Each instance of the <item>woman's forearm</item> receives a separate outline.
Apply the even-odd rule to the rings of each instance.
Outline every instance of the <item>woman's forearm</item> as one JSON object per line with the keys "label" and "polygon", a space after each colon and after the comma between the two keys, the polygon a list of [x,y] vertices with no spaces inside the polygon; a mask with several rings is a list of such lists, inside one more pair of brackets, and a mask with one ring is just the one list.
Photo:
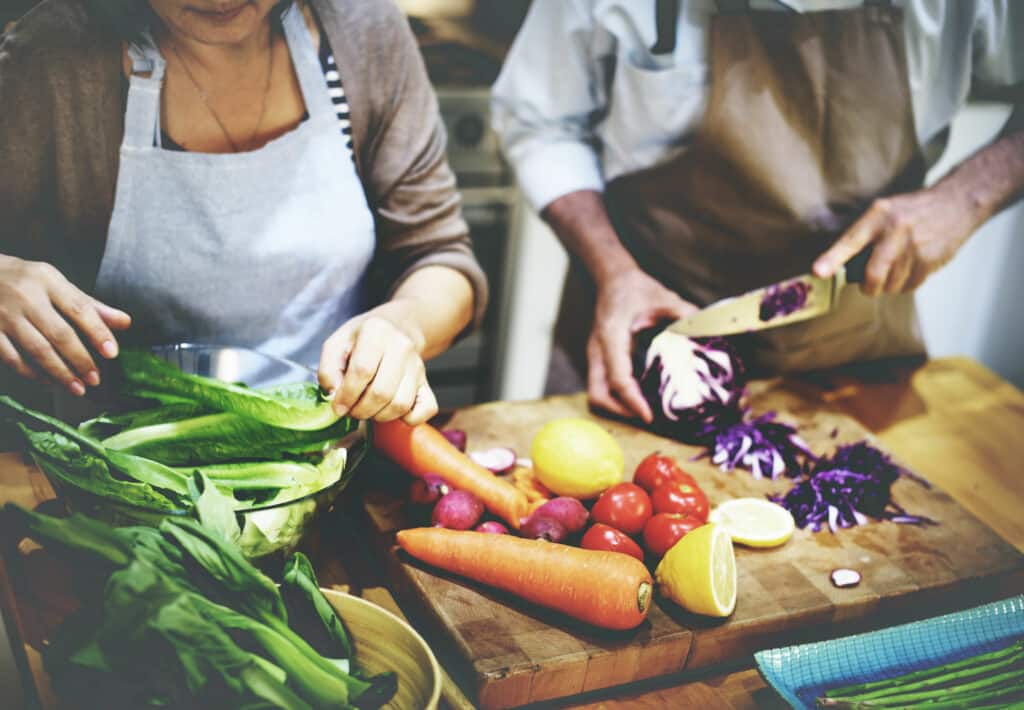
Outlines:
{"label": "woman's forearm", "polygon": [[426,360],[443,352],[470,323],[473,315],[474,295],[471,283],[461,272],[447,266],[431,265],[416,270],[400,284],[385,307],[398,309],[418,331],[420,355]]}

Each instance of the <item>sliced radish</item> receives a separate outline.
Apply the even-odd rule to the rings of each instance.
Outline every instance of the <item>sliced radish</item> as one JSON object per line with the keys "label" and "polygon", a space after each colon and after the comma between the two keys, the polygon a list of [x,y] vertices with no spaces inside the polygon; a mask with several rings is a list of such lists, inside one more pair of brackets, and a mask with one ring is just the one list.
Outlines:
{"label": "sliced radish", "polygon": [[859,584],[862,578],[861,574],[855,570],[847,568],[840,568],[832,571],[830,576],[833,585],[839,588],[844,588],[853,587]]}
{"label": "sliced radish", "polygon": [[506,447],[496,447],[488,450],[470,452],[469,455],[473,461],[496,474],[502,474],[512,469],[516,464],[516,454],[514,450]]}

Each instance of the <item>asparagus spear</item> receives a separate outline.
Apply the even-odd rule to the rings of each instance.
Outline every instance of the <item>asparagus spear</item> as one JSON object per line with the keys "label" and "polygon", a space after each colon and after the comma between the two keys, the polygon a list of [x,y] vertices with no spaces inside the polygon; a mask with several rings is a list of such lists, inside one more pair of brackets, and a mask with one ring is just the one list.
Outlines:
{"label": "asparagus spear", "polygon": [[917,703],[926,703],[928,708],[949,707],[976,707],[981,703],[1014,694],[1024,693],[1024,640],[1019,640],[1007,648],[935,667],[887,679],[837,688],[826,692],[824,696],[817,699],[818,707],[844,708],[907,707]]}

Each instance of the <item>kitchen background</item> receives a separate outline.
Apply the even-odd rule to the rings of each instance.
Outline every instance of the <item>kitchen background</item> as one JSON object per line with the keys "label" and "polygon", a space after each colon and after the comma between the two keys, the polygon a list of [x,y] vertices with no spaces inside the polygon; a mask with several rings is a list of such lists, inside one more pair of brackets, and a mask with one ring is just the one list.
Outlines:
{"label": "kitchen background", "polygon": [[[543,223],[525,207],[489,126],[488,88],[498,73],[505,51],[528,8],[529,0],[399,0],[420,42],[449,133],[449,154],[464,196],[464,207],[479,258],[492,281],[493,302],[482,330],[430,364],[430,376],[444,408],[493,399],[532,399],[542,392],[555,314],[567,260],[564,250]],[[1024,329],[1020,310],[1024,299],[1024,206],[1018,205],[998,216],[977,233],[949,266],[929,280],[916,295],[924,333],[931,356],[963,355],[976,359],[1019,386],[1024,387]],[[973,100],[956,119],[945,156],[929,175],[931,181],[996,134],[1010,113],[1008,105]],[[0,697],[9,708],[20,705],[16,674],[5,636],[0,628]],[[23,0],[0,1],[0,26],[19,14],[18,7],[32,4]]]}
{"label": "kitchen background", "polygon": [[[539,397],[543,387],[555,315],[568,258],[555,237],[523,203],[502,160],[489,126],[486,89],[500,67],[500,58],[529,7],[529,0],[398,0],[414,22],[449,131],[451,161],[464,191],[467,215],[479,255],[494,284],[494,301],[485,330],[430,366],[442,406],[459,406],[470,401],[528,399]],[[916,295],[927,348],[932,356],[965,355],[977,360],[1024,388],[1024,321],[1019,310],[1024,301],[1024,206],[1018,205],[1000,214],[975,235],[946,268],[929,279]],[[931,182],[997,134],[1010,113],[1009,105],[974,100],[956,117],[947,151],[928,176]]]}

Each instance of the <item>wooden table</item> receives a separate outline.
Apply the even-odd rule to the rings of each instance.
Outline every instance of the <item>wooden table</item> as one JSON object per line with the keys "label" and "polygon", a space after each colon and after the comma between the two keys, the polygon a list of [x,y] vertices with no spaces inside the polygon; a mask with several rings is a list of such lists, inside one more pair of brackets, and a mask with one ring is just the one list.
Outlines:
{"label": "wooden table", "polygon": [[[971,360],[955,358],[931,361],[919,367],[902,369],[879,379],[843,374],[823,379],[786,381],[782,386],[825,409],[853,416],[874,434],[899,461],[942,488],[1014,546],[1024,552],[1024,466],[1024,393]],[[30,702],[53,708],[54,703],[39,656],[39,642],[74,602],[54,591],[40,588],[39,581],[61,575],[59,567],[40,554],[25,556],[28,542],[13,550],[8,539],[0,569],[0,603]],[[703,676],[666,677],[599,694],[553,703],[549,707],[613,710],[624,708],[706,707],[746,708],[784,706],[747,659],[740,667]],[[325,521],[309,549],[324,585],[362,596],[401,613],[359,540],[361,523],[355,515],[335,514]],[[9,454],[0,454],[0,500],[33,506],[53,495],[44,477]],[[472,708],[454,683],[446,683],[445,701],[449,708]]]}

